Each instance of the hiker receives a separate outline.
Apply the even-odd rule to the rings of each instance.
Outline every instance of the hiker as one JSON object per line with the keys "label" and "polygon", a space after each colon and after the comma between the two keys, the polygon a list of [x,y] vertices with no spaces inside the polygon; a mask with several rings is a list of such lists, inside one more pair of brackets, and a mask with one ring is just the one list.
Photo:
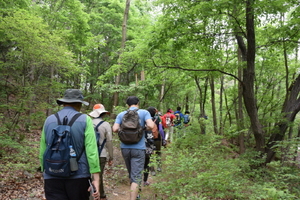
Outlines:
{"label": "hiker", "polygon": [[[149,111],[151,116],[157,127],[159,133],[157,138],[154,138],[155,151],[153,152],[157,155],[156,160],[158,165],[157,167],[157,171],[160,172],[161,172],[161,148],[164,143],[165,146],[165,136],[162,124],[161,118],[160,118],[158,110],[154,107],[149,107],[147,110]],[[153,167],[150,168],[151,174],[151,175],[155,176],[156,175],[155,168]]]}
{"label": "hiker", "polygon": [[186,128],[191,125],[190,122],[191,121],[190,118],[190,112],[187,110],[186,109],[183,119],[183,127],[184,125],[183,129],[184,127],[183,133],[184,131],[184,137],[186,134]]}
{"label": "hiker", "polygon": [[[154,140],[154,138],[153,134],[151,130],[146,130],[145,133],[145,146],[146,144],[145,158],[143,178],[143,185],[146,186],[150,185],[150,182],[148,182],[148,178],[150,169],[149,165],[151,156],[156,148]],[[154,117],[156,110],[154,107],[150,107],[146,110],[148,110],[151,116],[154,122],[157,129],[157,125],[155,120]]]}
{"label": "hiker", "polygon": [[173,115],[173,110],[169,108],[166,113],[166,114],[163,115],[162,119],[162,123],[164,128],[165,134],[165,139],[167,142],[170,135],[170,141],[168,142],[173,142],[174,138],[173,137],[174,128],[174,124],[173,122],[175,118],[175,115]]}
{"label": "hiker", "polygon": [[[55,200],[59,199],[72,200],[88,200],[90,195],[90,189],[89,181],[92,173],[93,180],[92,182],[96,189],[96,191],[93,195],[94,199],[99,199],[99,175],[100,169],[98,153],[95,134],[91,118],[84,114],[79,113],[83,104],[88,105],[88,102],[83,101],[83,96],[81,91],[77,89],[66,89],[63,99],[57,99],[57,104],[63,106],[63,109],[54,114],[49,116],[45,121],[41,135],[40,148],[40,152],[39,156],[41,168],[43,172],[45,196],[47,200]],[[68,167],[61,166],[61,168],[56,169],[49,167],[53,163],[49,163],[47,157],[49,152],[57,156],[56,151],[67,151],[68,160],[71,153],[76,153],[74,158]],[[65,126],[59,125],[59,121],[66,125],[69,120],[70,134],[65,136],[65,138],[59,137],[59,140],[52,140],[52,133],[56,131],[60,133],[59,128],[63,129]],[[69,148],[57,148],[60,150],[50,148],[50,144],[59,147],[66,144],[71,141],[72,142]],[[74,115],[78,117],[71,126],[70,124]],[[72,171],[70,176],[63,174],[67,171]]]}
{"label": "hiker", "polygon": [[175,117],[176,117],[174,121],[174,127],[176,128],[175,130],[177,138],[181,137],[181,130],[183,126],[183,122],[184,116],[182,112],[181,114],[181,107],[178,106],[176,111],[174,113]]}
{"label": "hiker", "polygon": [[165,134],[164,125],[163,127],[164,119],[162,113],[163,112],[158,111],[157,113],[157,117],[158,116],[160,121],[159,128],[160,133],[162,137],[162,146],[166,147],[166,143]]}
{"label": "hiker", "polygon": [[[146,148],[145,143],[145,138],[144,131],[142,131],[143,134],[140,140],[132,144],[124,143],[124,141],[121,141],[121,149],[122,155],[126,165],[127,170],[129,174],[130,182],[130,200],[140,199],[140,195],[138,194],[140,185],[142,180],[142,172],[144,167],[145,159],[145,152]],[[120,134],[119,130],[122,131],[122,121],[124,124],[125,119],[122,117],[131,111],[137,111],[139,119],[139,125],[144,128],[146,126],[148,130],[151,130],[155,125],[148,111],[143,109],[139,109],[139,99],[135,96],[129,96],[126,101],[127,107],[128,105],[128,110],[122,112],[117,115],[115,122],[113,126],[113,132],[118,133],[120,139]]]}
{"label": "hiker", "polygon": [[183,117],[183,124],[185,127],[190,126],[190,120],[191,122],[190,117],[190,113],[187,109],[187,111],[185,111],[185,113]]}
{"label": "hiker", "polygon": [[93,111],[88,114],[93,118],[93,124],[99,134],[100,137],[98,142],[99,144],[98,148],[100,164],[101,171],[100,174],[100,186],[99,184],[100,192],[100,200],[107,200],[106,195],[104,189],[103,178],[103,174],[106,163],[107,161],[109,166],[112,166],[113,162],[113,152],[112,135],[112,131],[111,126],[108,122],[104,121],[104,119],[105,115],[109,115],[110,113],[104,109],[106,108],[101,104],[95,104],[93,108]]}

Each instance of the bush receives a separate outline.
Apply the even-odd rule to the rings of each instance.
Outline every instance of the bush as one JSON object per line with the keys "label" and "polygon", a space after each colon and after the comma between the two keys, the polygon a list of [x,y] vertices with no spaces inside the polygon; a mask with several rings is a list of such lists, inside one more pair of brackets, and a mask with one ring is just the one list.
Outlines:
{"label": "bush", "polygon": [[163,151],[163,173],[158,174],[156,183],[152,185],[160,198],[165,199],[186,199],[190,200],[195,199],[271,199],[294,199],[299,190],[299,186],[295,183],[299,182],[299,172],[291,168],[283,168],[280,166],[273,167],[277,170],[270,170],[270,168],[260,167],[254,169],[249,166],[257,165],[260,166],[262,160],[257,159],[255,160],[256,154],[252,153],[246,154],[242,157],[237,157],[235,152],[231,148],[220,142],[222,138],[218,136],[187,133],[185,137],[178,139]]}
{"label": "bush", "polygon": [[7,135],[0,133],[0,171],[6,175],[0,178],[8,179],[15,178],[19,179],[21,177],[16,177],[16,172],[20,172],[22,173],[26,171],[28,172],[32,172],[36,171],[39,166],[38,162],[38,142],[26,141],[18,142],[13,140]]}

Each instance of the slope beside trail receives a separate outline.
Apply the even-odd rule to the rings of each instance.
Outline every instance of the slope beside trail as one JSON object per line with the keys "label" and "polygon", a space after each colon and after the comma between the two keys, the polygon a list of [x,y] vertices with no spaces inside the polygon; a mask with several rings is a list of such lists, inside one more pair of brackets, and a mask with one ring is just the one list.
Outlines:
{"label": "slope beside trail", "polygon": [[[34,164],[35,168],[32,173],[22,169],[16,170],[13,166],[19,164],[13,159],[4,159],[0,158],[0,200],[45,200],[44,192],[43,187],[43,182],[42,173],[38,169],[39,165],[38,156],[39,145],[38,142],[40,138],[40,131],[33,131],[30,133],[26,134],[27,145],[28,145],[28,141],[32,141],[32,147],[37,155],[23,155],[26,157],[34,157]],[[127,171],[118,145],[115,145],[114,150],[114,161],[112,166],[106,166],[104,174],[104,181],[105,189],[108,199],[109,200],[128,200],[130,195],[130,186]],[[150,185],[146,187],[142,187],[142,191],[141,195],[143,200],[156,200],[155,195],[152,190]],[[155,177],[150,175],[149,176],[149,182],[155,182]],[[14,149],[8,150],[13,151],[9,153],[12,157],[14,154]]]}

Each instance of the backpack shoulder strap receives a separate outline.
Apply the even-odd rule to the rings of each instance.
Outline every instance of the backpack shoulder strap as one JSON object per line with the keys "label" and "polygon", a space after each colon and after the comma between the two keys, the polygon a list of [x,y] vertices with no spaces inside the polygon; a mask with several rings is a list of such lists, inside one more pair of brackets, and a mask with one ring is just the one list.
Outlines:
{"label": "backpack shoulder strap", "polygon": [[[106,138],[105,138],[102,143],[102,144],[98,146],[98,147],[99,157],[103,149],[106,142]],[[104,120],[100,122],[99,122],[95,128],[95,131],[97,131],[99,126],[104,122]],[[100,141],[97,141],[97,144],[100,144]]]}
{"label": "backpack shoulder strap", "polygon": [[[78,113],[74,115],[68,125],[69,126],[71,127],[78,117],[82,115],[82,113]],[[84,151],[85,147],[81,150],[81,151],[76,158],[77,161],[80,159]]]}
{"label": "backpack shoulder strap", "polygon": [[59,125],[61,125],[61,123],[58,113],[56,113],[54,114],[57,119],[58,126]]}
{"label": "backpack shoulder strap", "polygon": [[[75,114],[69,123],[68,126],[72,126],[73,124],[80,115],[82,115],[82,113],[78,113],[76,114]],[[56,113],[54,114],[57,119],[57,121],[58,125],[62,125],[62,124],[59,117],[58,113]],[[67,118],[65,115],[63,125],[67,125],[66,122],[67,122]]]}
{"label": "backpack shoulder strap", "polygon": [[102,121],[100,122],[96,125],[95,130],[98,130],[98,127],[105,121]]}
{"label": "backpack shoulder strap", "polygon": [[78,117],[82,115],[82,113],[78,113],[74,115],[68,125],[68,126],[72,126],[74,122],[75,122]]}

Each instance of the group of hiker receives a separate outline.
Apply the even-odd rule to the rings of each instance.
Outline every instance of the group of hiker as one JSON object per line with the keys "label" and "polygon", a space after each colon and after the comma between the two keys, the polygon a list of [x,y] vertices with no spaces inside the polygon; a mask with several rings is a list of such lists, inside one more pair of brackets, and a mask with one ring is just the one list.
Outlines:
{"label": "group of hiker", "polygon": [[[57,99],[57,104],[63,106],[63,109],[54,114],[49,116],[45,121],[41,135],[39,159],[44,179],[44,186],[45,196],[47,200],[65,199],[76,200],[86,200],[90,199],[107,200],[104,189],[103,178],[103,174],[106,163],[111,166],[113,163],[113,146],[112,142],[113,132],[118,134],[119,139],[121,143],[121,152],[129,175],[130,183],[130,200],[140,199],[141,184],[147,187],[150,183],[148,181],[149,171],[153,176],[156,172],[161,172],[161,148],[175,141],[174,132],[177,138],[181,137],[184,132],[184,128],[190,125],[189,110],[183,114],[179,106],[175,112],[170,108],[163,116],[155,107],[150,107],[146,109],[139,109],[139,98],[135,96],[129,96],[126,100],[128,109],[118,114],[112,127],[109,123],[104,120],[105,115],[110,114],[102,104],[96,104],[88,115],[80,113],[82,104],[88,105],[83,96],[81,91],[77,89],[66,89],[63,99]],[[157,165],[156,170],[149,165],[153,153],[157,154]]]}

